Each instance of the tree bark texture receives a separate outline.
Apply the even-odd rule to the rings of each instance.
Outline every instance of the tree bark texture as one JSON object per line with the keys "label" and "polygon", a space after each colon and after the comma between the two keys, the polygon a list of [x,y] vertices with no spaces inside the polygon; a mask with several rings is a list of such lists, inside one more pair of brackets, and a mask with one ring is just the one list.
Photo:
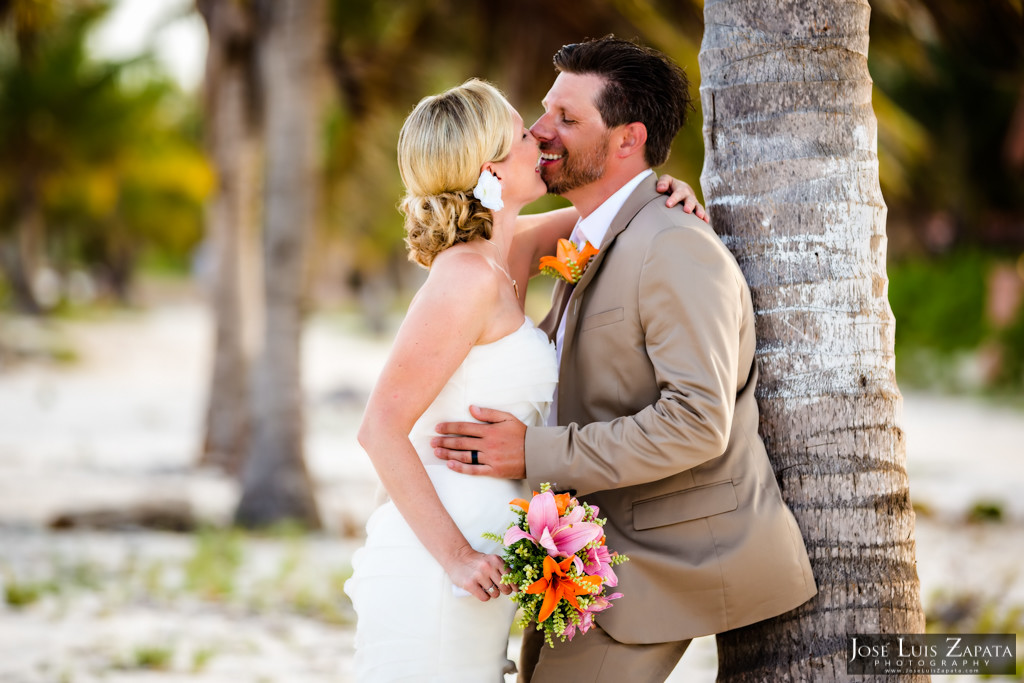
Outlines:
{"label": "tree bark texture", "polygon": [[250,359],[253,352],[252,343],[247,344],[246,333],[256,313],[250,293],[259,287],[250,269],[245,267],[255,250],[258,175],[256,158],[258,117],[255,88],[256,77],[254,21],[248,8],[238,3],[213,0],[200,0],[197,5],[208,27],[209,41],[204,85],[207,127],[207,149],[218,175],[217,191],[207,206],[207,238],[209,250],[208,286],[214,326],[214,345],[204,441],[199,463],[239,474],[247,446]]}
{"label": "tree bark texture", "polygon": [[246,526],[262,526],[290,518],[314,529],[321,525],[303,452],[303,400],[300,351],[307,264],[307,248],[314,232],[317,180],[318,99],[317,85],[326,21],[324,0],[253,0],[260,24],[260,64],[264,94],[266,153],[263,232],[265,321],[262,347],[253,368],[251,445],[242,478],[243,490],[235,521]]}
{"label": "tree bark texture", "polygon": [[905,463],[905,440],[900,424],[901,397],[894,376],[894,321],[887,299],[885,205],[879,188],[876,129],[867,64],[869,9],[867,1],[803,0],[709,0],[705,4],[705,32],[700,55],[706,155],[701,183],[713,226],[736,257],[751,287],[757,320],[761,430],[784,495],[795,514],[806,542],[820,593],[807,604],[780,617],[718,636],[720,681],[845,681],[848,634],[925,631],[915,557],[914,522]]}

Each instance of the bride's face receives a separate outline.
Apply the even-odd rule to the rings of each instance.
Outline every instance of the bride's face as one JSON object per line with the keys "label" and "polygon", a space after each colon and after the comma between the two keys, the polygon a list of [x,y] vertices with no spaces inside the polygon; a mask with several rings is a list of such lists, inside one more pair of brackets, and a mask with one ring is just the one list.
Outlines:
{"label": "bride's face", "polygon": [[523,124],[522,118],[516,112],[514,119],[516,134],[511,150],[506,158],[493,164],[494,170],[501,181],[503,199],[506,204],[510,202],[522,206],[546,194],[546,186],[540,175],[540,155],[539,142]]}

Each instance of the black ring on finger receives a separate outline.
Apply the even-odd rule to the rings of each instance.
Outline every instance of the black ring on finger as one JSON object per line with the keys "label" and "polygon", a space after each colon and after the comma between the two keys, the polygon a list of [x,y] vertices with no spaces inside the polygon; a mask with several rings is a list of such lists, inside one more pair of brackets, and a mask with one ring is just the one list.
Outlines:
{"label": "black ring on finger", "polygon": [[478,465],[480,464],[478,458],[478,451],[476,450],[472,450],[471,453],[471,464],[474,465]]}

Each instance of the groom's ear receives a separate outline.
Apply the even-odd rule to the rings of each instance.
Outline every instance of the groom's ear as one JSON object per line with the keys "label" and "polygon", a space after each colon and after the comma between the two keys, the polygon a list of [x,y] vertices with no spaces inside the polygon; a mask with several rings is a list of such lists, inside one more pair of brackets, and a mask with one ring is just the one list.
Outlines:
{"label": "groom's ear", "polygon": [[618,145],[615,151],[616,155],[620,158],[625,158],[637,153],[642,153],[647,139],[647,133],[646,126],[640,122],[633,122],[620,126],[618,138]]}

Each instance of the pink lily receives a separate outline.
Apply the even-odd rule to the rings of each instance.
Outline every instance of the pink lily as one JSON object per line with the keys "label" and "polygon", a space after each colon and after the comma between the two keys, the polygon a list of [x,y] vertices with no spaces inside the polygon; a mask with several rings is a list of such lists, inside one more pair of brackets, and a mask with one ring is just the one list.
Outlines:
{"label": "pink lily", "polygon": [[601,545],[587,549],[587,558],[584,562],[584,570],[587,575],[596,575],[602,577],[604,585],[611,587],[617,586],[617,576],[609,563],[612,556],[606,545]]}
{"label": "pink lily", "polygon": [[549,555],[555,557],[570,557],[590,543],[602,537],[602,528],[597,524],[582,521],[585,513],[582,506],[577,505],[560,518],[555,497],[549,490],[532,497],[527,514],[528,532],[524,531],[517,526],[510,527],[504,536],[503,541],[506,547],[522,539],[528,539],[547,550]]}

